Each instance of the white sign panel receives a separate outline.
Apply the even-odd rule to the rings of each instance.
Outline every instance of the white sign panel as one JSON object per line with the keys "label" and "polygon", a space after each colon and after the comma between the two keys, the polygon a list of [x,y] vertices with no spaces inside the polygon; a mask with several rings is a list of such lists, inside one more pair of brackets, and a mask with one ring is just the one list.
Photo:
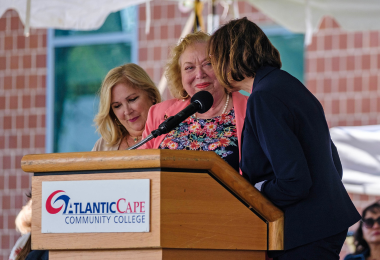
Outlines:
{"label": "white sign panel", "polygon": [[150,214],[150,179],[134,179],[132,180],[103,180],[81,181],[60,181],[42,182],[42,214],[41,233],[81,233],[104,232],[149,232]]}

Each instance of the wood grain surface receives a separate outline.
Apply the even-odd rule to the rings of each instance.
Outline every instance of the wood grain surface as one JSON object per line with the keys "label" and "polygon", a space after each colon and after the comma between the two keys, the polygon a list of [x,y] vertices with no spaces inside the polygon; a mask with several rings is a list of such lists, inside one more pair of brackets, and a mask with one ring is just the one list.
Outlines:
{"label": "wood grain surface", "polygon": [[102,250],[92,251],[88,250],[66,251],[53,251],[49,252],[49,259],[52,260],[102,260],[106,259],[121,260],[196,260],[208,260],[212,259],[223,260],[265,260],[265,251],[253,251],[231,250],[202,250],[170,249],[150,249],[134,250],[130,250]]}
{"label": "wood grain surface", "polygon": [[161,246],[165,248],[187,248],[212,249],[267,250],[267,227],[266,223],[253,213],[236,198],[216,181],[207,174],[197,173],[173,172],[162,172],[161,181]]}
{"label": "wood grain surface", "polygon": [[[93,170],[134,169],[165,168],[206,170],[227,187],[258,214],[268,222],[269,250],[279,250],[283,249],[283,212],[276,207],[267,199],[254,187],[214,152],[186,151],[179,151],[150,149],[150,150],[119,151],[99,152],[67,153],[51,154],[27,155],[22,158],[22,169],[27,172],[51,172],[70,171]],[[53,180],[57,180],[55,176]]]}

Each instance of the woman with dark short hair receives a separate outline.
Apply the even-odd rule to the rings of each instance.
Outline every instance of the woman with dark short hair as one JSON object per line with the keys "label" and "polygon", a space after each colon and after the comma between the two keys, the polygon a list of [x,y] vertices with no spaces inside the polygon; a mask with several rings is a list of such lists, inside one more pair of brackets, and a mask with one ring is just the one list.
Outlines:
{"label": "woman with dark short hair", "polygon": [[363,210],[362,216],[362,220],[359,225],[359,226],[354,235],[355,252],[346,256],[344,260],[365,260],[369,259],[371,260],[376,259],[380,259],[380,200],[370,205]]}
{"label": "woman with dark short hair", "polygon": [[240,166],[244,177],[259,189],[270,200],[278,207],[284,211],[284,251],[272,251],[267,254],[279,260],[316,259],[320,260],[339,259],[339,253],[346,237],[348,227],[357,222],[360,218],[342,183],[342,168],[336,148],[331,140],[323,109],[320,103],[304,85],[294,77],[281,69],[280,54],[260,28],[246,18],[231,21],[216,31],[210,38],[208,50],[216,76],[228,91],[244,90],[251,94],[248,100],[242,140],[241,159]]}

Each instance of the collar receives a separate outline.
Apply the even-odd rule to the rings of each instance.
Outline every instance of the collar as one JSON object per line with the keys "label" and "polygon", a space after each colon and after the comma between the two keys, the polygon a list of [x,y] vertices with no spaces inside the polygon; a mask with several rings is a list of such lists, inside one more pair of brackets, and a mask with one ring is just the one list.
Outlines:
{"label": "collar", "polygon": [[168,117],[176,115],[178,112],[187,107],[190,103],[191,99],[189,98],[188,98],[184,101],[181,99],[177,99],[176,102],[171,105],[165,112],[164,120],[166,120]]}
{"label": "collar", "polygon": [[[165,111],[164,117],[163,120],[166,120],[168,117],[176,115],[178,112],[187,107],[190,103],[191,99],[189,98],[184,101],[182,99],[178,99],[168,107]],[[235,113],[237,113],[237,106],[242,106],[242,104],[245,104],[244,101],[248,99],[249,98],[244,96],[238,92],[232,92],[232,96],[231,97],[230,102],[233,102],[233,106],[235,109]],[[242,116],[245,117],[245,105],[244,105],[243,110],[241,109],[243,112]]]}
{"label": "collar", "polygon": [[268,66],[262,66],[256,71],[256,75],[254,81],[252,89],[252,93],[253,92],[255,88],[263,78],[264,78],[271,72],[276,69],[277,69],[276,67]]}

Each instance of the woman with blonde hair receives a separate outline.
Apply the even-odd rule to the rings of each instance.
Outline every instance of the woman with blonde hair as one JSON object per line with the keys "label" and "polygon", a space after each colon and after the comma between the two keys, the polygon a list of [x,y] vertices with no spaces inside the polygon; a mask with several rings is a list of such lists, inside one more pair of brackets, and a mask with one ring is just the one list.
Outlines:
{"label": "woman with blonde hair", "polygon": [[115,68],[109,71],[104,80],[99,93],[100,98],[99,111],[94,120],[101,137],[95,144],[92,151],[124,150],[141,140],[142,133],[144,129],[149,109],[152,105],[159,103],[162,99],[157,88],[146,72],[140,66],[130,63]]}
{"label": "woman with blonde hair", "polygon": [[201,114],[197,113],[187,119],[177,127],[166,135],[162,135],[146,143],[142,148],[151,149],[196,150],[207,151],[214,151],[237,171],[239,171],[239,148],[241,144],[241,134],[244,121],[247,98],[238,92],[232,94],[226,91],[219,82],[215,75],[208,56],[206,52],[207,42],[210,36],[202,32],[197,32],[189,34],[181,40],[179,44],[173,48],[170,59],[166,68],[166,76],[168,80],[169,89],[174,99],[169,100],[154,106],[150,109],[144,133],[145,137],[153,131],[167,118],[176,114],[190,104],[191,96],[200,91],[207,91],[212,94],[214,101],[213,106],[205,113]]}

